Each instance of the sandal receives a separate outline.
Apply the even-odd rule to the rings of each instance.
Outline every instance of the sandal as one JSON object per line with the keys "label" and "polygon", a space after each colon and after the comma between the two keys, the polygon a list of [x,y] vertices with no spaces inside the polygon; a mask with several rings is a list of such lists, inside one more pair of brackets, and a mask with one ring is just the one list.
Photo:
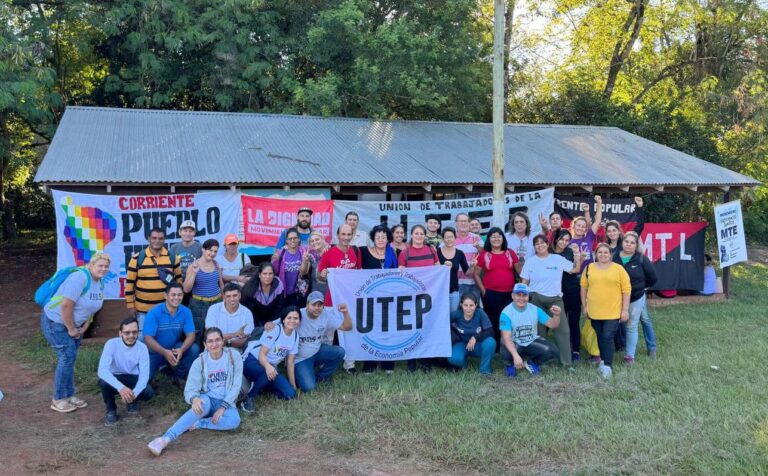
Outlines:
{"label": "sandal", "polygon": [[88,406],[87,402],[75,396],[72,396],[67,399],[68,402],[73,405],[77,408],[79,409],[84,408]]}
{"label": "sandal", "polygon": [[79,408],[71,403],[70,403],[68,399],[62,400],[53,400],[50,408],[55,411],[61,413],[69,413],[77,410]]}

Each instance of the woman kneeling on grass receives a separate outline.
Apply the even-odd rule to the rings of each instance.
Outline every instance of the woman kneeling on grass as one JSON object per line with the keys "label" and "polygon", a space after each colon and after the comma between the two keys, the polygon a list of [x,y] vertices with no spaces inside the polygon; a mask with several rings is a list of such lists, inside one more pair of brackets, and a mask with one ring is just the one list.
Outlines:
{"label": "woman kneeling on grass", "polygon": [[222,332],[219,328],[213,327],[205,331],[203,339],[206,350],[193,362],[184,389],[185,400],[191,404],[191,409],[181,416],[166,433],[149,443],[148,448],[154,455],[159,456],[169,443],[173,441],[186,431],[195,429],[228,430],[237,428],[240,423],[240,417],[236,408],[236,401],[241,387],[243,366],[240,354],[234,349],[225,347]]}
{"label": "woman kneeling on grass", "polygon": [[481,361],[479,370],[482,375],[491,375],[491,362],[497,344],[493,337],[494,331],[491,321],[483,310],[478,308],[477,298],[471,293],[466,293],[461,296],[460,310],[452,311],[450,317],[451,326],[452,354],[448,359],[448,363],[455,367],[463,369],[467,367],[468,356],[472,355],[480,357]]}
{"label": "woman kneeling on grass", "polygon": [[[296,307],[289,306],[284,308],[280,317],[280,323],[270,330],[266,330],[258,342],[254,341],[247,348],[244,354],[244,376],[254,384],[240,407],[247,413],[253,413],[255,409],[255,397],[267,388],[281,399],[288,400],[296,397],[295,366],[294,362],[299,347],[298,330],[301,320],[301,315]],[[277,367],[285,360],[287,378],[278,372]]]}

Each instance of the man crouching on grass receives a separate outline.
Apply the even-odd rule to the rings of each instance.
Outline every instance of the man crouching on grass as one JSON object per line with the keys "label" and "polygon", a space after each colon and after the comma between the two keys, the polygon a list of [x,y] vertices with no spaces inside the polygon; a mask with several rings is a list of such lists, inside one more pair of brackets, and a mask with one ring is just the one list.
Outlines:
{"label": "man crouching on grass", "polygon": [[514,286],[512,293],[513,302],[504,308],[500,317],[500,328],[502,341],[501,354],[507,365],[506,372],[509,377],[515,377],[517,370],[524,368],[533,375],[540,373],[540,365],[550,360],[559,358],[559,349],[552,343],[538,336],[537,324],[541,324],[551,329],[559,327],[561,310],[558,306],[551,306],[552,317],[548,316],[543,310],[536,306],[528,303],[529,297],[529,287],[525,284],[519,283]]}
{"label": "man crouching on grass", "polygon": [[146,401],[151,399],[154,395],[152,387],[148,385],[150,371],[149,366],[149,354],[146,345],[138,340],[139,328],[137,318],[129,318],[122,321],[119,327],[118,337],[107,341],[99,361],[98,370],[99,384],[106,407],[106,425],[110,426],[116,423],[118,419],[115,397],[119,394],[126,407],[128,413],[138,413],[138,400]]}

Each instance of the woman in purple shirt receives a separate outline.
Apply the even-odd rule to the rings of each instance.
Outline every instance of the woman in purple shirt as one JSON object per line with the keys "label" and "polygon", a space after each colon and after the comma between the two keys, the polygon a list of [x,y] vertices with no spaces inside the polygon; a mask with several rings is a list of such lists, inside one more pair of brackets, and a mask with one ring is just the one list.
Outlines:
{"label": "woman in purple shirt", "polygon": [[285,306],[293,305],[299,308],[305,307],[305,298],[307,289],[302,289],[306,282],[304,281],[300,282],[300,273],[306,249],[302,249],[298,230],[295,228],[291,228],[286,231],[286,243],[284,247],[273,255],[272,262],[275,272],[284,286]]}

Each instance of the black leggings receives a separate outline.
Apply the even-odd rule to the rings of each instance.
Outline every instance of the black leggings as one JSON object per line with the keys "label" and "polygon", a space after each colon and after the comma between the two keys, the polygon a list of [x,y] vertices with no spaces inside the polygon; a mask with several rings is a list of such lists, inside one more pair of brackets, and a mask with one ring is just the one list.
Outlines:
{"label": "black leggings", "polygon": [[[580,329],[581,303],[579,291],[568,293],[563,293],[564,310],[567,316],[567,320],[569,328],[570,334],[571,352],[580,353]],[[561,325],[563,325],[562,320],[561,321]]]}
{"label": "black leggings", "polygon": [[504,308],[512,302],[511,292],[500,292],[487,289],[482,299],[483,303],[483,308],[488,316],[493,326],[494,334],[497,345],[496,349],[498,352],[501,340],[499,326],[500,324],[500,315]]}
{"label": "black leggings", "polygon": [[[517,346],[516,349],[521,358],[528,359],[535,364],[540,365],[550,360],[559,359],[559,349],[552,343],[540,337],[538,337],[527,346]],[[513,359],[511,353],[507,350],[506,346],[501,346],[501,354],[503,359],[507,365],[513,365]]]}
{"label": "black leggings", "polygon": [[612,366],[615,349],[614,339],[619,326],[619,319],[603,320],[591,319],[591,323],[597,337],[598,346],[600,351],[600,356],[605,366]]}

